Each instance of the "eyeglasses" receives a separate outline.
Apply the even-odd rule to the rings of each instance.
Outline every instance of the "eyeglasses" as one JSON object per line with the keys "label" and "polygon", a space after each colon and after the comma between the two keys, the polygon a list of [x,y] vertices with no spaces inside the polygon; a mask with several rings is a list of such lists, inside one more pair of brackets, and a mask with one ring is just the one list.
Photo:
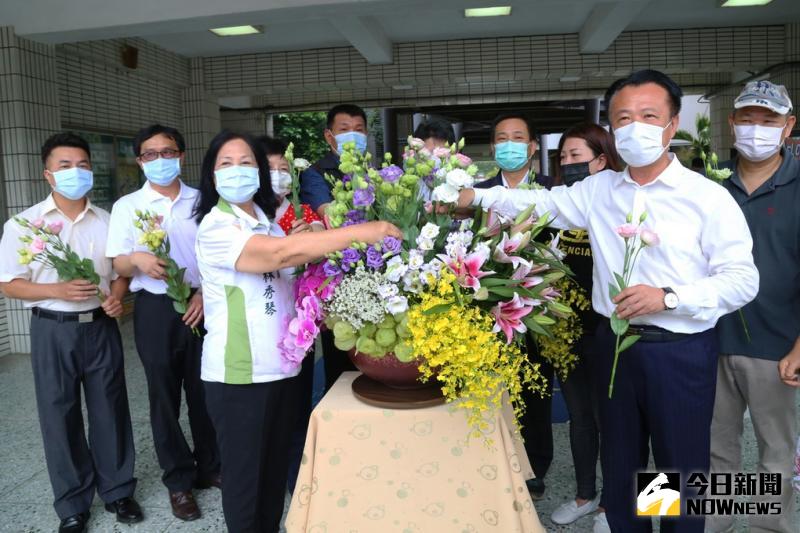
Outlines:
{"label": "eyeglasses", "polygon": [[140,155],[140,159],[147,162],[153,161],[160,157],[166,159],[170,159],[178,157],[181,153],[180,151],[171,149],[167,149],[160,151],[148,151],[144,152]]}

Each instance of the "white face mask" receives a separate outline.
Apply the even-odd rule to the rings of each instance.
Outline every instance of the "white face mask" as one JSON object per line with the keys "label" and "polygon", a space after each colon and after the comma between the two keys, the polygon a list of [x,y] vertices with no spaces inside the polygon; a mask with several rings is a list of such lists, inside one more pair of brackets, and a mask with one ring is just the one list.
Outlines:
{"label": "white face mask", "polygon": [[671,120],[665,127],[639,122],[633,122],[623,127],[614,130],[616,148],[623,160],[631,167],[645,167],[655,162],[664,152],[669,147],[662,144],[662,133],[671,124]]}
{"label": "white face mask", "polygon": [[272,188],[276,195],[283,197],[290,193],[292,184],[292,178],[289,172],[281,170],[270,170],[270,173]]}
{"label": "white face mask", "polygon": [[784,127],[771,127],[759,125],[734,125],[734,131],[736,139],[734,146],[741,155],[741,156],[750,161],[757,162],[765,160],[777,153],[781,147]]}

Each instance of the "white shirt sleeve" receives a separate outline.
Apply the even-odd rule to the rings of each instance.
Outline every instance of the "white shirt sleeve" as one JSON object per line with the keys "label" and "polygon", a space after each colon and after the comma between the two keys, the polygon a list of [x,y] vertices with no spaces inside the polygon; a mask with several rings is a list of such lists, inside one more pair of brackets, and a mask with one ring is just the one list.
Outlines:
{"label": "white shirt sleeve", "polygon": [[472,204],[486,209],[490,208],[507,217],[513,218],[534,203],[537,216],[548,216],[554,219],[550,226],[560,229],[586,229],[588,225],[589,213],[591,207],[594,190],[597,183],[596,176],[592,176],[569,187],[563,186],[557,186],[550,190],[540,189],[525,190],[521,189],[509,189],[499,186],[488,189],[474,189],[475,196]]}
{"label": "white shirt sleeve", "polygon": [[196,245],[198,260],[202,261],[211,267],[235,270],[235,265],[244,247],[253,234],[240,226],[241,222],[237,221],[234,217],[220,217],[203,224],[198,229]]}
{"label": "white shirt sleeve", "polygon": [[108,234],[106,246],[106,256],[110,258],[114,258],[121,255],[129,255],[135,250],[134,221],[134,214],[128,206],[126,200],[116,202],[113,206],[109,221]]}
{"label": "white shirt sleeve", "polygon": [[750,231],[741,209],[727,192],[721,190],[715,205],[708,208],[709,218],[705,221],[701,236],[701,248],[708,261],[709,275],[692,283],[679,286],[673,288],[679,299],[679,306],[673,312],[700,320],[716,322],[719,318],[744,306],[756,297],[759,287],[759,273],[755,265],[752,253],[753,243]]}
{"label": "white shirt sleeve", "polygon": [[5,223],[3,228],[2,239],[0,239],[0,282],[5,283],[19,278],[27,280],[30,280],[31,276],[30,268],[26,265],[20,264],[18,250],[24,246],[18,238],[23,234],[20,227],[12,218]]}

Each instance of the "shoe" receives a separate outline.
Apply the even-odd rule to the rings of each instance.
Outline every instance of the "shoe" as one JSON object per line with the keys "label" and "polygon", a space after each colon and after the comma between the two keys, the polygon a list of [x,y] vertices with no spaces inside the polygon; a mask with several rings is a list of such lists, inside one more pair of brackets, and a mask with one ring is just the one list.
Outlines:
{"label": "shoe", "polygon": [[221,486],[222,480],[220,472],[207,476],[198,477],[193,484],[193,488],[198,489],[207,489],[211,487],[215,487],[221,490]]}
{"label": "shoe", "polygon": [[587,502],[579,506],[576,501],[572,499],[558,507],[551,515],[551,519],[555,524],[562,525],[570,524],[582,517],[594,512],[599,507],[599,496],[592,500]]}
{"label": "shoe", "polygon": [[532,499],[537,500],[543,498],[545,490],[545,484],[543,480],[539,478],[534,478],[526,481],[526,485],[531,495]]}
{"label": "shoe", "polygon": [[190,521],[195,520],[201,517],[201,513],[197,504],[191,491],[178,491],[170,493],[170,501],[173,515],[177,518],[184,521]]}
{"label": "shoe", "polygon": [[105,504],[105,510],[116,514],[117,522],[128,524],[136,523],[143,520],[143,513],[138,503],[131,497],[124,497],[113,502]]}
{"label": "shoe", "polygon": [[87,522],[89,518],[90,514],[88,511],[71,516],[61,520],[58,532],[61,533],[81,533],[85,531]]}
{"label": "shoe", "polygon": [[593,533],[611,533],[611,530],[607,520],[606,513],[602,512],[596,514],[594,518],[593,525]]}

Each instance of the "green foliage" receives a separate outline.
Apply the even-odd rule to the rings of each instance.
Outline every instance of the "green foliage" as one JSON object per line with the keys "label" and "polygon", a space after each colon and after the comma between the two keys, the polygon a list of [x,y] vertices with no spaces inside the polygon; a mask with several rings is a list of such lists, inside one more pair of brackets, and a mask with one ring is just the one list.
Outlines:
{"label": "green foliage", "polygon": [[323,112],[299,112],[297,113],[277,114],[274,118],[274,131],[275,137],[294,144],[294,153],[312,162],[316,161],[325,155],[330,149],[323,136],[327,114]]}
{"label": "green foliage", "polygon": [[707,154],[711,152],[711,125],[709,116],[698,114],[695,120],[695,124],[697,132],[697,137],[685,130],[678,130],[675,135],[675,139],[687,141],[691,144],[688,157],[689,161],[694,158],[702,158],[703,154]]}

